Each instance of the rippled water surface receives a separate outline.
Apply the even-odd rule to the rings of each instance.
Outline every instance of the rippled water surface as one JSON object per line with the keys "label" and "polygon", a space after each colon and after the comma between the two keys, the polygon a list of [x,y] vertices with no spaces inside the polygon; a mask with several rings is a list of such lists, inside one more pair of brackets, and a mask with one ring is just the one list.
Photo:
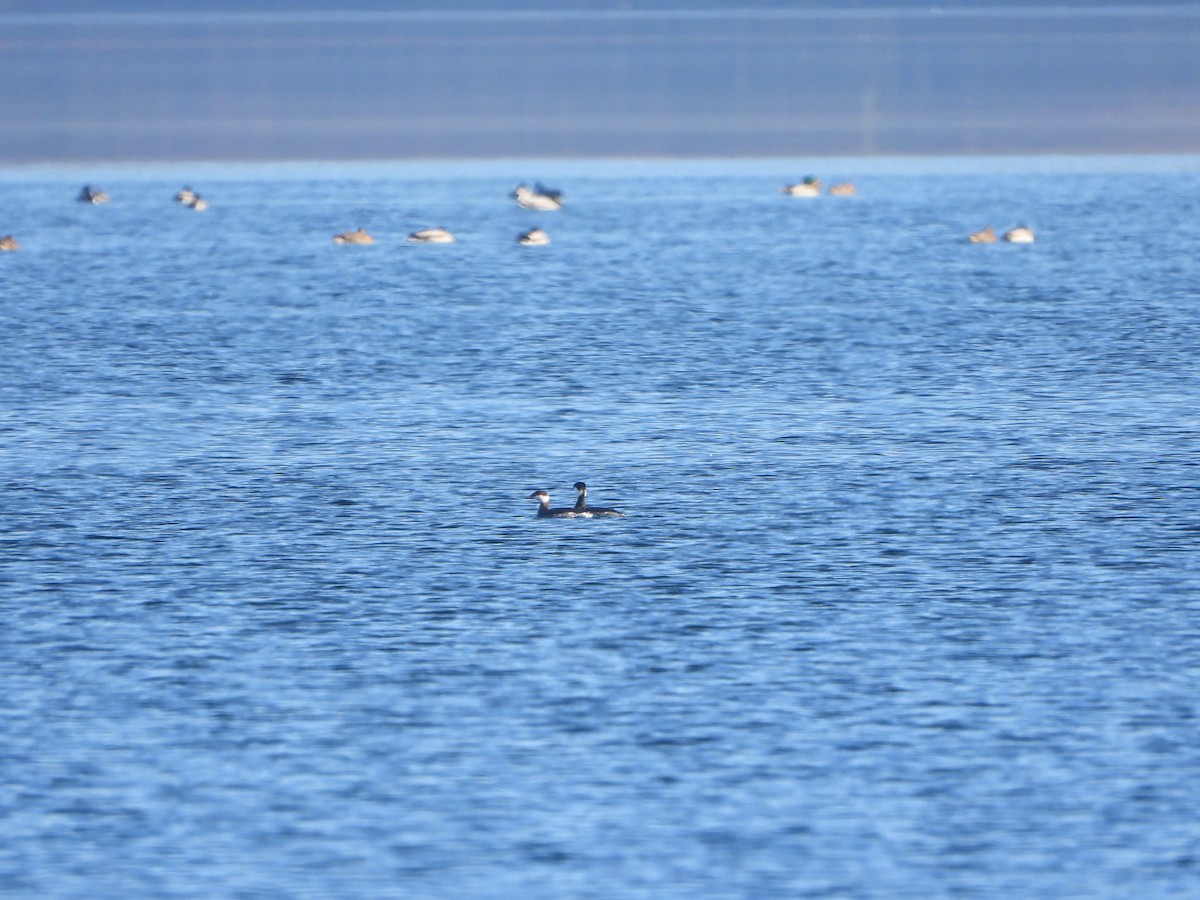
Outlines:
{"label": "rippled water surface", "polygon": [[[858,197],[795,199],[777,191],[818,163],[564,164],[7,171],[0,178],[0,233],[15,232],[23,249],[0,255],[0,886],[6,896],[623,897],[1194,896],[1200,881],[1200,467],[1196,453],[1200,380],[1200,161],[826,162],[815,175],[855,180]],[[626,519],[538,521],[527,495],[537,487],[570,504],[577,478]],[[522,212],[506,192],[540,176],[566,192],[561,213]],[[1027,223],[1038,231],[1034,246],[967,244],[968,231]],[[457,232],[454,246],[412,246],[404,235],[435,224]],[[187,180],[213,204],[198,214],[170,201]],[[97,208],[73,201],[84,180],[99,181],[113,201]],[[550,247],[519,248],[513,237],[535,223],[551,231]],[[331,234],[363,225],[374,246],[334,246]]]}

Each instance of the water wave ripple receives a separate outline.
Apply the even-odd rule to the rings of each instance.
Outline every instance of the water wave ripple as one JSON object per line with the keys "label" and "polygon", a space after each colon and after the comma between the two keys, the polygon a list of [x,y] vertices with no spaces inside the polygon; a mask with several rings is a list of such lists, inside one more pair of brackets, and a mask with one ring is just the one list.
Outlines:
{"label": "water wave ripple", "polygon": [[[115,173],[107,208],[72,203],[82,171],[0,180],[18,253],[4,254],[0,334],[0,683],[6,706],[0,746],[0,884],[6,896],[639,897],[1187,896],[1200,878],[1200,615],[1197,304],[1196,166],[1179,171],[936,174],[862,164],[858,197],[798,201],[777,191],[795,172],[719,177],[681,165],[668,177],[576,167],[563,211],[538,218],[505,198],[520,173],[464,177],[348,168],[270,178],[214,167],[199,216],[170,205],[182,176]],[[626,519],[538,521],[526,494],[542,487],[569,504],[578,478]],[[1026,222],[1039,230],[1035,246],[968,245],[967,232]],[[456,231],[455,246],[408,246],[403,235],[434,223]],[[378,237],[371,247],[333,246],[331,234],[362,225]],[[551,230],[550,247],[518,248],[514,236],[534,223]],[[1097,232],[1097,210],[1120,210],[1121,233]]]}

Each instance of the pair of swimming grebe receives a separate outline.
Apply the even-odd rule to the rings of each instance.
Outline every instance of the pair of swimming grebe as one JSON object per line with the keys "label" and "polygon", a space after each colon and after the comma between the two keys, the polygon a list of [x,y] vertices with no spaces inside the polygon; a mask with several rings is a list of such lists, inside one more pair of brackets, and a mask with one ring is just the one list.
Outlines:
{"label": "pair of swimming grebe", "polygon": [[578,493],[578,498],[574,507],[550,508],[550,494],[544,490],[537,490],[531,493],[527,499],[535,499],[539,501],[537,517],[570,518],[620,517],[624,514],[613,508],[589,506],[586,501],[587,485],[581,481],[572,485]]}

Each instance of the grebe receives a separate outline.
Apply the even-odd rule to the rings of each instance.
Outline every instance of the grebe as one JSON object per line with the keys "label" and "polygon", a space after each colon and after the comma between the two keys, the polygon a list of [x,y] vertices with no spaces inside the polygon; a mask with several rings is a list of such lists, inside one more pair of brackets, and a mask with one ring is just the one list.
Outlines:
{"label": "grebe", "polygon": [[563,207],[562,191],[546,188],[538,182],[533,190],[522,184],[518,185],[511,195],[521,207],[532,210],[549,211],[559,210]]}
{"label": "grebe", "polygon": [[84,202],[94,204],[103,204],[108,202],[109,198],[107,194],[103,191],[94,189],[89,185],[85,185],[76,199],[80,202]]}
{"label": "grebe", "polygon": [[816,197],[820,195],[821,191],[821,182],[813,176],[807,176],[800,182],[785,186],[781,188],[781,192],[796,197]]}
{"label": "grebe", "polygon": [[455,237],[447,229],[438,227],[419,230],[408,235],[408,241],[419,243],[437,243],[446,244],[455,243]]}
{"label": "grebe", "polygon": [[623,517],[624,514],[613,508],[587,506],[586,501],[587,485],[580,480],[573,485],[574,489],[579,493],[574,509],[577,514],[592,517]]}
{"label": "grebe", "polygon": [[533,228],[519,235],[517,239],[518,243],[524,246],[543,246],[550,244],[550,238],[548,234],[545,230],[538,228]]}
{"label": "grebe", "polygon": [[970,234],[968,239],[972,243],[992,243],[996,242],[997,238],[996,234],[991,226],[987,226],[981,230],[974,233]]}
{"label": "grebe", "polygon": [[332,239],[334,243],[341,244],[370,244],[374,243],[374,238],[361,227],[355,231],[342,233],[335,235]]}
{"label": "grebe", "polygon": [[1033,230],[1027,227],[1018,227],[1008,231],[1004,235],[1005,240],[1012,243],[1018,243],[1031,244],[1035,242],[1035,238]]}
{"label": "grebe", "polygon": [[536,490],[529,495],[527,499],[535,499],[539,501],[539,508],[536,517],[543,518],[547,517],[564,518],[587,517],[582,515],[574,509],[570,508],[560,508],[554,509],[550,508],[550,496],[548,492],[544,490]]}
{"label": "grebe", "polygon": [[12,234],[0,237],[0,251],[15,251],[19,249],[19,243]]}

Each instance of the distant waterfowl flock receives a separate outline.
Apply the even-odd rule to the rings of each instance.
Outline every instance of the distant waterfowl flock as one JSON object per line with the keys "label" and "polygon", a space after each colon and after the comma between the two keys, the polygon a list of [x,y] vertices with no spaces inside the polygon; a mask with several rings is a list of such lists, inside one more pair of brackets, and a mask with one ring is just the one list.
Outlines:
{"label": "distant waterfowl flock", "polygon": [[[570,507],[552,508],[550,493],[542,489],[533,491],[527,498],[538,501],[537,518],[590,518],[621,517],[625,515],[614,508],[587,505],[587,485],[581,481],[572,485],[577,492],[576,504]],[[521,183],[510,195],[521,208],[538,211],[556,211],[563,208],[564,200],[562,191],[544,187],[539,182],[533,189]],[[409,242],[426,244],[451,244],[457,242],[453,233],[443,226],[417,230],[408,235]],[[800,181],[782,186],[781,192],[792,197],[819,197],[823,190],[821,180],[809,175]],[[360,226],[356,230],[333,234],[332,241],[338,244],[368,245],[375,243],[375,238]],[[202,211],[208,207],[207,201],[190,187],[184,186],[174,197],[175,201],[193,210]],[[550,243],[550,236],[545,229],[534,227],[517,235],[517,243],[524,246],[543,246]],[[1009,243],[1029,244],[1035,241],[1033,229],[1023,226],[1006,231],[1002,238]],[[103,191],[86,184],[77,197],[78,201],[96,205],[107,203],[110,197]],[[997,235],[991,225],[968,235],[969,242],[984,244],[997,242]],[[856,194],[856,187],[847,181],[828,187],[828,194],[835,196],[852,196]],[[12,234],[0,237],[0,251],[17,251],[21,245]]]}
{"label": "distant waterfowl flock", "polygon": [[[532,189],[522,183],[510,194],[521,208],[540,211],[553,211],[563,208],[563,195],[561,191],[548,188],[539,183]],[[446,227],[433,227],[416,230],[407,236],[408,242],[426,244],[456,244],[455,235]],[[208,209],[208,201],[191,187],[185,185],[173,196],[176,202],[192,210],[201,211]],[[360,226],[357,230],[339,233],[332,236],[332,241],[337,244],[352,244],[365,245],[375,243],[375,238]],[[516,242],[524,246],[544,246],[550,243],[549,233],[540,228],[531,228],[517,235]],[[84,185],[76,199],[81,202],[97,205],[109,203],[109,194],[90,185]],[[0,251],[14,251],[20,248],[19,241],[12,235],[0,237]]]}
{"label": "distant waterfowl flock", "polygon": [[[558,211],[564,207],[563,192],[537,183],[531,188],[522,182],[509,194],[520,208],[537,211]],[[813,198],[821,196],[824,189],[820,179],[810,175],[797,182],[783,185],[779,192],[794,197]],[[418,229],[407,236],[409,242],[423,244],[456,244],[454,233],[444,227]],[[189,186],[184,186],[174,196],[175,201],[193,210],[202,211],[208,208],[208,201]],[[332,236],[333,243],[365,245],[376,243],[374,237],[360,226],[357,230],[339,233]],[[544,246],[550,244],[550,234],[545,230],[536,226],[517,235],[516,242],[523,246]],[[1034,230],[1026,226],[1018,226],[1003,233],[1003,241],[1016,244],[1031,244],[1035,242]],[[109,203],[108,193],[85,184],[77,197],[77,201],[96,205]],[[968,242],[982,244],[996,243],[999,237],[990,225],[968,235]],[[858,192],[853,182],[839,182],[827,188],[828,195],[843,197],[855,196]],[[21,246],[12,234],[0,237],[0,251],[17,251]]]}

